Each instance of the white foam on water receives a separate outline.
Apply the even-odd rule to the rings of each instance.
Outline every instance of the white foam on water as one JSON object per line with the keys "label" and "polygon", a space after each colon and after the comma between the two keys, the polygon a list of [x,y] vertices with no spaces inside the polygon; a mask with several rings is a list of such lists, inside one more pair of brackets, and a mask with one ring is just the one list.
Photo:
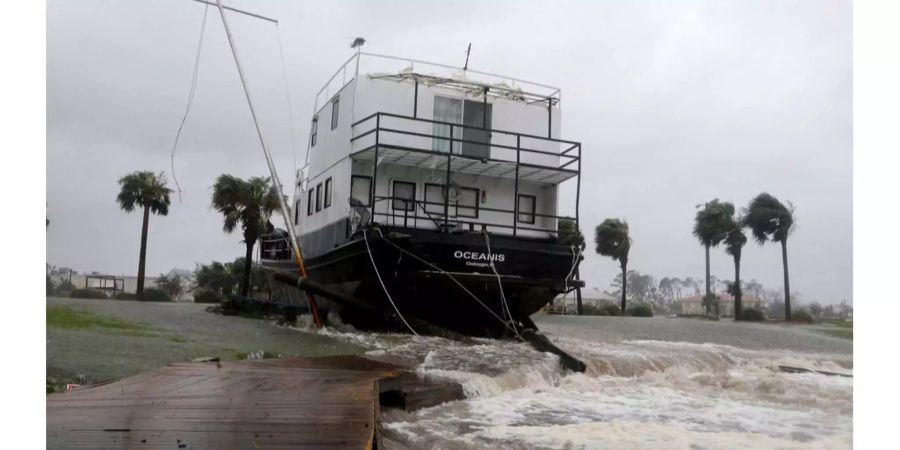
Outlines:
{"label": "white foam on water", "polygon": [[398,359],[415,364],[416,372],[424,377],[455,380],[462,385],[467,398],[410,413],[388,409],[382,411],[385,437],[400,448],[480,449],[485,448],[678,448],[693,449],[744,448],[848,448],[852,446],[852,379],[812,373],[793,374],[780,371],[778,365],[784,365],[852,374],[852,356],[751,350],[721,345],[641,340],[606,344],[566,336],[554,340],[557,344],[588,364],[584,375],[563,371],[556,356],[535,351],[522,343],[477,339],[468,344],[441,338],[348,331],[326,330],[317,332],[369,348],[367,355],[380,359]]}

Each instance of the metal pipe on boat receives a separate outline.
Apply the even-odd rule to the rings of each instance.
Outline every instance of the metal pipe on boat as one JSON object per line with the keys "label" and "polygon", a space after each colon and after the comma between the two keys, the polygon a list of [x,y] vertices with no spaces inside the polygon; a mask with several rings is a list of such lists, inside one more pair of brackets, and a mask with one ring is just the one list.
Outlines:
{"label": "metal pipe on boat", "polygon": [[[290,220],[290,214],[283,195],[282,186],[279,179],[272,159],[260,128],[255,110],[247,85],[244,73],[240,63],[236,47],[225,13],[225,8],[222,4],[222,0],[216,0],[216,4],[219,10],[237,69],[245,94],[258,136],[274,185],[278,191],[278,202],[280,211],[291,242],[291,246],[295,261],[302,275],[306,278],[307,272],[295,231]],[[317,327],[321,327],[322,323],[318,313],[318,309],[313,295],[309,295],[308,299],[311,313]]]}

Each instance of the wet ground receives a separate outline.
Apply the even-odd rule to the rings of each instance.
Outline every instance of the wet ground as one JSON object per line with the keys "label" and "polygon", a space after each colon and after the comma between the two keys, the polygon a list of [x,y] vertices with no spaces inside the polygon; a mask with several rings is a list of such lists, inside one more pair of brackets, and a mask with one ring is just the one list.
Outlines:
{"label": "wet ground", "polygon": [[361,353],[373,358],[411,362],[423,377],[460,381],[468,398],[409,413],[385,409],[383,429],[390,448],[485,449],[675,448],[692,449],[745,448],[850,448],[852,444],[852,378],[780,372],[779,364],[853,374],[852,341],[825,335],[819,326],[715,322],[694,319],[537,316],[536,323],[559,345],[587,363],[587,373],[577,375],[563,370],[554,355],[539,353],[522,343],[478,339],[469,344],[438,338],[358,332],[342,326],[314,332],[301,323],[292,329],[264,321],[205,313],[205,305],[69,299],[48,299],[48,308],[61,305],[149,325],[151,332],[131,335],[108,329],[47,329],[48,372],[79,373],[97,379],[117,377],[197,356],[241,357],[256,351],[294,355]]}
{"label": "wet ground", "polygon": [[114,317],[129,324],[144,325],[139,333],[114,328],[90,326],[66,328],[47,326],[47,372],[49,377],[65,382],[73,382],[82,376],[89,382],[120,378],[163,366],[171,362],[184,361],[198,357],[219,357],[225,359],[238,359],[254,352],[290,356],[314,356],[338,354],[359,354],[363,348],[321,335],[302,335],[260,320],[208,313],[204,304],[146,302],[59,298],[47,298],[47,308],[62,307],[92,313],[100,317]]}

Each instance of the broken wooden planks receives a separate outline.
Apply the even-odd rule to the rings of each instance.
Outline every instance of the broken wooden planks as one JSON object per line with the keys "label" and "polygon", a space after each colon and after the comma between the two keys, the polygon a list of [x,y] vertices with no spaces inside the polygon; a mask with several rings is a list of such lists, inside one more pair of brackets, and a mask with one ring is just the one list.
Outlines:
{"label": "broken wooden planks", "polygon": [[[295,358],[208,363],[179,363],[100,386],[84,388],[61,394],[50,394],[47,399],[47,447],[51,449],[92,449],[157,448],[180,449],[315,448],[373,448],[379,439],[379,392],[388,392],[390,387],[379,388],[379,379],[387,383],[404,373],[410,385],[419,383],[417,389],[428,389],[426,384],[418,381],[401,366],[354,356]],[[429,399],[451,397],[421,396],[411,401],[426,405]],[[394,383],[402,391],[406,383]]]}

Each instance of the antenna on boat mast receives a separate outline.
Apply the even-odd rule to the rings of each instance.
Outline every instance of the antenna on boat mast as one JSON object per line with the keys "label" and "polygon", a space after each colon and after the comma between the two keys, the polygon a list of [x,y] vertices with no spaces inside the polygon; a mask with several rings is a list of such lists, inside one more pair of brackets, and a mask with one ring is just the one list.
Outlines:
{"label": "antenna on boat mast", "polygon": [[463,68],[463,71],[467,71],[467,70],[469,59],[471,48],[471,43],[469,43],[466,52],[466,59],[465,64]]}

